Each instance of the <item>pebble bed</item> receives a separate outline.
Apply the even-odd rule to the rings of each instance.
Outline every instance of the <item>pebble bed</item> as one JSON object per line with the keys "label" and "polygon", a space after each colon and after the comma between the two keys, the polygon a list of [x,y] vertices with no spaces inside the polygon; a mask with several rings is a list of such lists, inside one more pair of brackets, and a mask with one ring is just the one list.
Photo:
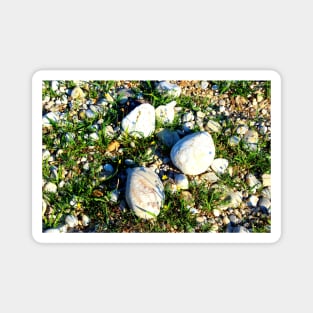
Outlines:
{"label": "pebble bed", "polygon": [[[246,149],[247,154],[262,151],[270,158],[271,122],[270,96],[266,96],[264,82],[249,82],[252,93],[244,96],[221,90],[226,87],[211,81],[172,81],[154,82],[118,81],[112,82],[103,89],[103,82],[93,81],[44,81],[42,87],[43,96],[42,105],[42,132],[43,136],[42,157],[44,171],[42,182],[43,197],[42,204],[43,232],[111,232],[110,225],[119,225],[119,231],[128,232],[142,232],[140,225],[158,222],[143,220],[133,227],[129,208],[125,194],[128,169],[140,166],[148,167],[156,174],[169,194],[175,194],[186,203],[189,210],[194,219],[194,224],[185,231],[192,232],[237,233],[260,232],[270,232],[271,210],[271,182],[270,167],[264,172],[251,172],[248,165],[239,169],[233,159],[219,153],[219,138],[223,138],[223,144],[230,147]],[[171,149],[178,141],[186,136],[198,132],[207,132],[212,135],[217,151],[212,164],[203,172],[198,175],[187,175],[174,166],[170,153]],[[148,132],[141,138],[125,136],[126,123],[128,131],[131,124],[125,121],[125,117],[145,103],[150,103],[154,108],[157,120],[152,129],[144,128],[141,132]],[[115,212],[114,220],[90,207],[85,206],[87,202],[80,198],[79,182],[73,185],[73,180],[79,177],[83,180],[86,176],[95,178],[90,180],[89,193],[93,202]],[[198,185],[208,191],[217,190],[221,198],[209,210],[195,201],[193,192]],[[70,129],[79,129],[84,128],[84,138],[86,142],[77,159],[65,160],[65,152],[68,146],[74,146],[79,135]],[[162,231],[169,232],[181,232],[175,225],[165,224]],[[99,154],[103,155],[102,162],[96,171],[93,163]],[[141,140],[145,145],[145,151],[141,153],[141,159],[136,158]],[[151,97],[151,90],[164,97],[160,103]],[[164,210],[168,207],[166,198],[160,210]],[[194,99],[186,105],[183,99]],[[231,183],[225,183],[226,175]],[[109,125],[107,117],[112,115]]]}

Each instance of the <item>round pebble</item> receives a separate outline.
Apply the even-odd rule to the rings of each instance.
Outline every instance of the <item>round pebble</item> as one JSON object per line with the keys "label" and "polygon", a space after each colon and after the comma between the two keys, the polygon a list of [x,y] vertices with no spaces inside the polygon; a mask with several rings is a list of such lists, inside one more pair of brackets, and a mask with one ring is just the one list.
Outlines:
{"label": "round pebble", "polygon": [[50,112],[45,115],[44,116],[42,119],[42,125],[45,126],[51,126],[53,122],[54,123],[57,123],[59,120],[59,115],[55,112]]}
{"label": "round pebble", "polygon": [[95,117],[95,113],[91,110],[89,109],[85,111],[85,113],[86,117],[91,119]]}
{"label": "round pebble", "polygon": [[246,144],[247,148],[250,150],[257,150],[258,137],[258,133],[254,130],[250,130],[246,132],[243,138],[243,140]]}
{"label": "round pebble", "polygon": [[118,202],[119,197],[120,193],[120,191],[115,189],[116,190],[113,190],[110,194],[110,201],[115,203]]}
{"label": "round pebble", "polygon": [[220,175],[224,174],[228,166],[228,160],[223,158],[218,158],[214,159],[211,165],[212,170],[217,174]]}
{"label": "round pebble", "polygon": [[251,207],[256,207],[259,200],[259,198],[257,196],[253,195],[251,196],[250,196],[248,200],[247,205]]}
{"label": "round pebble", "polygon": [[262,181],[263,187],[267,187],[271,186],[271,174],[263,174],[262,177]]}
{"label": "round pebble", "polygon": [[60,230],[57,228],[49,228],[51,229],[47,229],[43,232],[46,233],[60,233]]}
{"label": "round pebble", "polygon": [[59,87],[59,82],[55,80],[51,81],[51,88],[53,91],[57,91]]}
{"label": "round pebble", "polygon": [[206,88],[207,90],[208,85],[209,85],[207,81],[201,81],[201,88],[205,90]]}
{"label": "round pebble", "polygon": [[236,131],[238,135],[242,135],[246,134],[249,129],[247,125],[242,125],[238,126],[238,127]]}
{"label": "round pebble", "polygon": [[217,121],[210,120],[206,125],[206,129],[208,129],[208,130],[213,132],[217,132],[217,133],[221,131],[222,127]]}
{"label": "round pebble", "polygon": [[156,89],[159,92],[165,94],[169,96],[175,97],[179,97],[181,93],[181,89],[178,85],[169,83],[170,82],[162,81],[157,84]]}
{"label": "round pebble", "polygon": [[270,208],[271,204],[271,202],[269,198],[265,197],[261,197],[258,203],[258,205],[262,210],[262,208],[268,210]]}
{"label": "round pebble", "polygon": [[67,215],[65,219],[65,223],[71,228],[72,228],[78,225],[78,220],[76,216],[72,215]]}
{"label": "round pebble", "polygon": [[90,219],[87,215],[83,214],[85,215],[82,215],[82,224],[85,228],[86,227],[90,224]]}
{"label": "round pebble", "polygon": [[126,199],[127,203],[137,216],[144,219],[152,219],[157,217],[160,212],[161,207],[165,199],[164,187],[158,176],[154,173],[151,169],[143,167],[138,167],[130,170],[128,174],[126,185]]}
{"label": "round pebble", "polygon": [[175,177],[175,182],[176,186],[180,189],[184,189],[185,190],[189,188],[189,182],[187,177],[183,174],[176,174]]}
{"label": "round pebble", "polygon": [[85,97],[83,90],[79,87],[75,87],[72,91],[71,93],[71,97],[74,99],[81,99]]}
{"label": "round pebble", "polygon": [[56,193],[57,191],[57,186],[53,183],[52,182],[48,182],[47,185],[46,183],[43,189],[44,191],[52,193]]}
{"label": "round pebble", "polygon": [[148,137],[154,132],[155,128],[155,109],[150,103],[145,103],[140,105],[131,111],[127,116],[123,118],[122,123],[121,123],[123,131],[128,133],[134,137]]}
{"label": "round pebble", "polygon": [[229,145],[231,146],[235,146],[239,144],[240,140],[240,138],[236,136],[233,136],[229,138]]}
{"label": "round pebble", "polygon": [[221,213],[220,210],[216,209],[213,209],[212,212],[215,217],[219,217]]}
{"label": "round pebble", "polygon": [[206,171],[214,160],[215,152],[215,148],[212,136],[205,132],[199,132],[186,136],[177,142],[172,148],[170,154],[171,159],[174,165],[179,169],[185,174],[190,175],[197,175],[202,173]]}
{"label": "round pebble", "polygon": [[165,105],[161,105],[159,106],[155,109],[155,113],[156,119],[162,123],[172,123],[174,120],[175,116],[175,112],[174,108],[176,104],[176,101],[173,101]]}

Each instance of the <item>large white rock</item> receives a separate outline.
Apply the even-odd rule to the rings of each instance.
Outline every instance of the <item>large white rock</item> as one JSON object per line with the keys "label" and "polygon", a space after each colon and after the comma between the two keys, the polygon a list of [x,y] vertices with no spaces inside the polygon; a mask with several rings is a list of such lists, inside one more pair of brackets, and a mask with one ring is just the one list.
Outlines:
{"label": "large white rock", "polygon": [[123,118],[121,125],[123,130],[129,134],[134,137],[148,137],[154,132],[155,128],[155,109],[151,104],[147,103],[143,103],[131,111],[128,115]]}
{"label": "large white rock", "polygon": [[159,214],[165,198],[164,188],[160,179],[151,169],[143,167],[138,167],[129,170],[126,185],[126,200],[128,205],[134,212],[137,216],[144,219],[148,219],[155,218]]}
{"label": "large white rock", "polygon": [[172,148],[170,155],[172,161],[175,166],[185,174],[190,175],[197,175],[202,173],[206,171],[214,160],[215,152],[215,148],[213,140],[210,134],[206,132],[199,132],[185,136],[182,140],[181,138]]}

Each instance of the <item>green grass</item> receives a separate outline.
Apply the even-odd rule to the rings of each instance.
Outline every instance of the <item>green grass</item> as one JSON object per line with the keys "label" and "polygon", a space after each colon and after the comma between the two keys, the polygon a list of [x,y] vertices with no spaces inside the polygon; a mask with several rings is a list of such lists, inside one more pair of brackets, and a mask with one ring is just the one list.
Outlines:
{"label": "green grass", "polygon": [[[125,183],[127,167],[148,166],[156,161],[160,155],[169,157],[170,150],[162,145],[155,134],[147,138],[134,138],[125,133],[121,136],[117,133],[111,138],[107,136],[105,130],[108,125],[120,126],[121,119],[130,111],[129,104],[119,105],[118,97],[113,94],[114,81],[90,81],[84,83],[82,87],[87,99],[98,100],[104,98],[107,93],[111,93],[114,100],[105,112],[98,112],[94,118],[73,119],[65,109],[65,123],[54,123],[50,130],[43,134],[42,143],[52,155],[58,153],[53,161],[42,160],[42,176],[44,180],[57,184],[63,183],[57,194],[43,192],[43,197],[48,204],[49,214],[43,215],[43,228],[56,227],[63,224],[66,214],[86,214],[91,218],[93,227],[99,232],[207,232],[212,227],[210,223],[199,226],[196,221],[197,214],[193,214],[190,210],[191,206],[204,214],[208,214],[223,204],[223,192],[218,188],[211,188],[206,183],[196,184],[193,177],[189,177],[192,200],[191,204],[185,201],[180,190],[174,193],[167,189],[164,206],[156,220],[150,221],[142,221],[127,207],[122,211],[120,207],[125,205]],[[252,173],[258,176],[264,173],[271,173],[270,139],[266,136],[260,136],[257,151],[249,151],[241,141],[237,146],[229,146],[229,137],[235,134],[237,125],[220,114],[213,118],[222,125],[222,132],[212,134],[216,147],[216,157],[226,158],[233,169],[232,176],[228,173],[221,175],[217,184],[236,190],[248,189],[239,173]],[[212,81],[209,85],[217,84],[221,95],[227,93],[232,97],[239,96],[247,97],[258,91],[269,97],[271,88],[268,82],[234,81]],[[184,112],[191,111],[195,114],[198,111],[206,112],[208,108],[215,109],[210,97],[191,96],[182,96],[175,100],[182,111],[176,115],[173,123],[162,125],[157,122],[156,128],[164,127],[174,130],[182,130],[180,118]],[[174,99],[155,92],[153,81],[137,82],[133,90],[135,94],[142,93],[146,100],[156,107],[170,102]],[[66,93],[57,93],[51,89],[49,81],[45,81],[42,96],[58,99]],[[111,164],[114,169],[113,173],[104,177],[100,167],[107,163]],[[99,140],[95,141],[88,136],[95,131],[94,125],[101,118],[103,124],[97,124]],[[111,193],[117,189],[121,189],[121,195],[117,202],[111,202]],[[73,100],[72,113],[78,115],[80,110],[80,102]],[[115,151],[108,152],[108,147],[113,140],[119,142],[119,148]],[[72,81],[60,81],[59,84],[70,90],[76,84]],[[262,232],[266,227],[264,226],[254,226],[253,231]],[[51,175],[51,166],[57,167],[57,177]],[[124,163],[126,159],[134,160],[134,165],[128,166]],[[192,132],[201,130],[197,125]],[[76,136],[72,140],[69,134]],[[86,162],[90,165],[86,169]],[[164,175],[171,175],[165,171]],[[257,123],[259,117],[254,119]]]}

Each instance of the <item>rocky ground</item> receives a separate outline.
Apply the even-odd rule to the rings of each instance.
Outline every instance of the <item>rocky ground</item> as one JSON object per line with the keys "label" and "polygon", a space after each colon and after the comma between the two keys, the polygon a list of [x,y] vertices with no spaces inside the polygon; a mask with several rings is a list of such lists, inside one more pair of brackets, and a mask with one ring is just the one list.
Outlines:
{"label": "rocky ground", "polygon": [[[43,86],[42,108],[43,142],[42,156],[43,164],[43,202],[42,212],[44,232],[239,232],[270,232],[271,218],[271,158],[270,154],[271,128],[270,86],[268,82],[250,81],[165,81],[161,82],[141,81],[44,81]],[[160,205],[155,209],[152,218],[138,214],[133,208],[134,195],[126,185],[130,170],[138,167],[148,168],[156,174],[161,183]],[[213,148],[202,139],[181,156],[182,167],[173,152],[173,146],[188,136],[199,133],[209,134],[213,144]],[[191,158],[197,158],[202,147],[209,150],[214,148],[214,158],[207,164],[195,159],[194,166]],[[137,182],[136,189],[140,190],[152,182],[148,180]],[[148,192],[155,200],[155,187],[151,187]]]}

